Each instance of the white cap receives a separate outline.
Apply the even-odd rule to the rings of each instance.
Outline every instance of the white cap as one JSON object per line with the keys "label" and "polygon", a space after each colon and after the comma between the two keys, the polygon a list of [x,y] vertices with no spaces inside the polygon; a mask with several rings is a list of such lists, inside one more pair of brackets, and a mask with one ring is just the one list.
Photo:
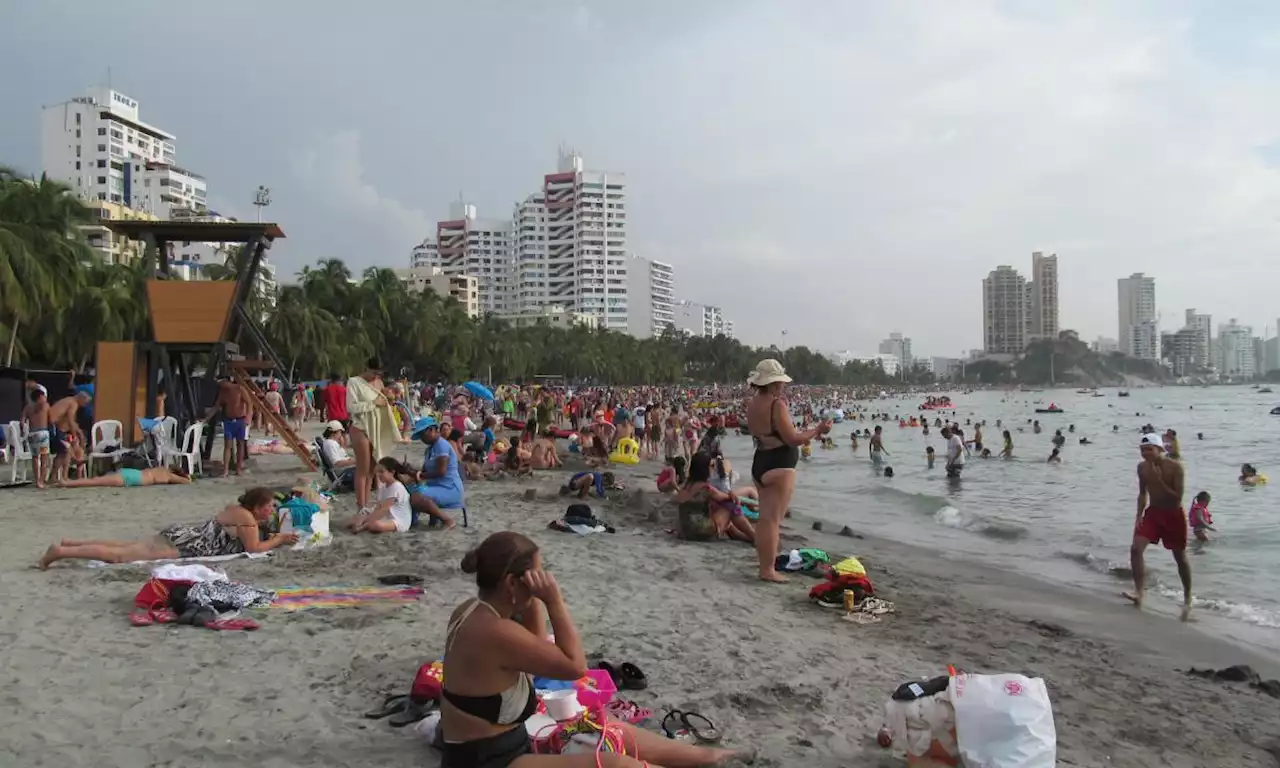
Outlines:
{"label": "white cap", "polygon": [[1164,446],[1160,437],[1153,433],[1148,433],[1141,438],[1140,443],[1140,447],[1146,445],[1151,445],[1163,450]]}
{"label": "white cap", "polygon": [[336,420],[330,420],[326,425],[326,429],[332,431],[345,431],[343,426],[341,422]]}

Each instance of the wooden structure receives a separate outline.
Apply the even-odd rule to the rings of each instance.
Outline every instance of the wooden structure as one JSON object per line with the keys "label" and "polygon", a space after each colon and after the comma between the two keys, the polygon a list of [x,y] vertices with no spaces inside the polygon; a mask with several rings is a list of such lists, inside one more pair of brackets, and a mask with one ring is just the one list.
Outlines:
{"label": "wooden structure", "polygon": [[[212,405],[217,376],[234,377],[232,363],[252,363],[259,372],[274,373],[289,389],[288,373],[246,306],[254,288],[263,256],[275,239],[286,237],[277,224],[270,223],[131,220],[102,222],[115,233],[144,243],[146,264],[154,265],[155,275],[145,285],[153,340],[133,345],[131,352],[116,344],[99,344],[98,386],[107,385],[112,404],[98,418],[116,418],[133,428],[134,441],[139,439],[137,417],[155,417],[159,381],[165,384],[167,415],[178,419],[180,432],[193,422],[201,420]],[[241,243],[235,281],[175,280],[168,250],[171,242]],[[315,468],[309,452],[285,422],[275,424],[309,470]],[[254,348],[261,360],[246,362],[240,352],[242,343]],[[206,460],[211,452],[215,429],[208,429],[202,451]],[[121,390],[132,385],[134,393],[132,413],[128,411]],[[194,374],[198,364],[204,366],[203,383]],[[253,406],[266,411],[258,393]]]}
{"label": "wooden structure", "polygon": [[94,414],[95,420],[119,420],[125,429],[122,438],[126,444],[133,444],[141,441],[143,437],[137,419],[148,416],[148,381],[151,373],[148,356],[141,345],[135,342],[98,342],[96,352],[96,372]]}

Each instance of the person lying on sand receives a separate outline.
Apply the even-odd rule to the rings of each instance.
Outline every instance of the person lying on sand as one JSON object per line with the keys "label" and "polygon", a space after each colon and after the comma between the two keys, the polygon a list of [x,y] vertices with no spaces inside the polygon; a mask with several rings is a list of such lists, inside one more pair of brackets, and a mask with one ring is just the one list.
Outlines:
{"label": "person lying on sand", "polygon": [[[531,679],[536,676],[569,682],[586,675],[586,661],[579,635],[555,579],[543,570],[539,550],[531,540],[517,532],[505,531],[493,534],[462,559],[462,571],[475,576],[479,595],[455,608],[448,622],[443,663],[449,671],[441,698],[442,768],[538,768],[588,768],[640,768],[644,765],[679,767],[716,765],[739,755],[730,750],[701,747],[669,739],[613,720],[608,725],[619,728],[626,753],[643,757],[646,762],[621,754],[534,755],[524,722],[536,712],[538,703]],[[547,642],[548,618],[555,643]]]}
{"label": "person lying on sand", "polygon": [[605,498],[606,490],[615,488],[617,484],[612,472],[580,472],[574,474],[566,485],[561,487],[560,492],[562,496],[576,494],[579,499],[586,499],[593,489],[597,498]]}
{"label": "person lying on sand", "polygon": [[115,563],[182,558],[203,558],[246,553],[260,553],[298,542],[298,535],[292,532],[275,534],[263,539],[260,533],[260,524],[269,519],[275,510],[275,496],[269,488],[252,488],[213,518],[202,523],[172,525],[160,531],[158,535],[137,541],[64,539],[59,544],[51,545],[38,563],[42,570],[61,559],[84,559]]}
{"label": "person lying on sand", "polygon": [[189,484],[194,482],[185,470],[156,467],[143,470],[123,468],[113,473],[97,477],[67,480],[56,484],[62,488],[105,487],[136,487],[156,485],[176,485]]}

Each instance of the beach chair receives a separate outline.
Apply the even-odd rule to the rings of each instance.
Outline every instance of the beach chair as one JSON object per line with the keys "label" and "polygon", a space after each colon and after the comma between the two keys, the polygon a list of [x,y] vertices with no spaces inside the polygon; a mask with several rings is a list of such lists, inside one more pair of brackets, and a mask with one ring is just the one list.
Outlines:
{"label": "beach chair", "polygon": [[8,465],[8,477],[7,484],[17,484],[29,482],[34,479],[33,456],[22,432],[20,423],[15,420],[4,424],[4,438],[9,454]]}
{"label": "beach chair", "polygon": [[170,465],[170,458],[179,450],[178,437],[178,423],[176,418],[169,416],[161,420],[156,442],[157,458],[157,465],[161,467]]}
{"label": "beach chair", "polygon": [[[203,434],[205,423],[198,421],[188,426],[184,433],[181,446],[174,446],[172,450],[165,450],[165,463],[171,461],[181,468],[185,467],[191,476],[202,473],[202,455],[201,451]],[[176,434],[176,420],[174,426]]]}
{"label": "beach chair", "polygon": [[93,424],[91,431],[91,438],[90,451],[87,457],[89,474],[93,474],[95,459],[108,459],[114,464],[118,464],[123,455],[122,447],[123,425],[119,420],[103,420]]}
{"label": "beach chair", "polygon": [[327,491],[333,493],[351,489],[344,484],[348,475],[353,476],[354,468],[348,469],[339,469],[334,466],[325,452],[323,446],[323,437],[318,437],[313,440],[313,447],[323,473],[327,481]]}

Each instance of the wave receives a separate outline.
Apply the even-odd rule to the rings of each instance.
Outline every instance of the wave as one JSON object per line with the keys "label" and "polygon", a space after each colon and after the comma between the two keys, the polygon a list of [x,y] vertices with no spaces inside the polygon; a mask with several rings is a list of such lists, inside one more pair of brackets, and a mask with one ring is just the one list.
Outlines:
{"label": "wave", "polygon": [[1061,552],[1059,556],[1077,563],[1092,571],[1117,578],[1121,580],[1128,580],[1132,578],[1133,573],[1130,565],[1118,563],[1104,558],[1099,558],[1089,552]]}
{"label": "wave", "polygon": [[[1198,609],[1213,611],[1234,620],[1264,628],[1280,629],[1280,612],[1242,603],[1222,599],[1197,597],[1193,596],[1193,606]],[[1158,582],[1155,586],[1157,593],[1181,603],[1182,598],[1181,586],[1173,587]]]}
{"label": "wave", "polygon": [[948,504],[944,505],[933,513],[934,521],[944,526],[970,532],[1000,541],[1017,541],[1026,537],[1029,532],[1026,528],[1012,523],[1004,522],[966,513]]}

